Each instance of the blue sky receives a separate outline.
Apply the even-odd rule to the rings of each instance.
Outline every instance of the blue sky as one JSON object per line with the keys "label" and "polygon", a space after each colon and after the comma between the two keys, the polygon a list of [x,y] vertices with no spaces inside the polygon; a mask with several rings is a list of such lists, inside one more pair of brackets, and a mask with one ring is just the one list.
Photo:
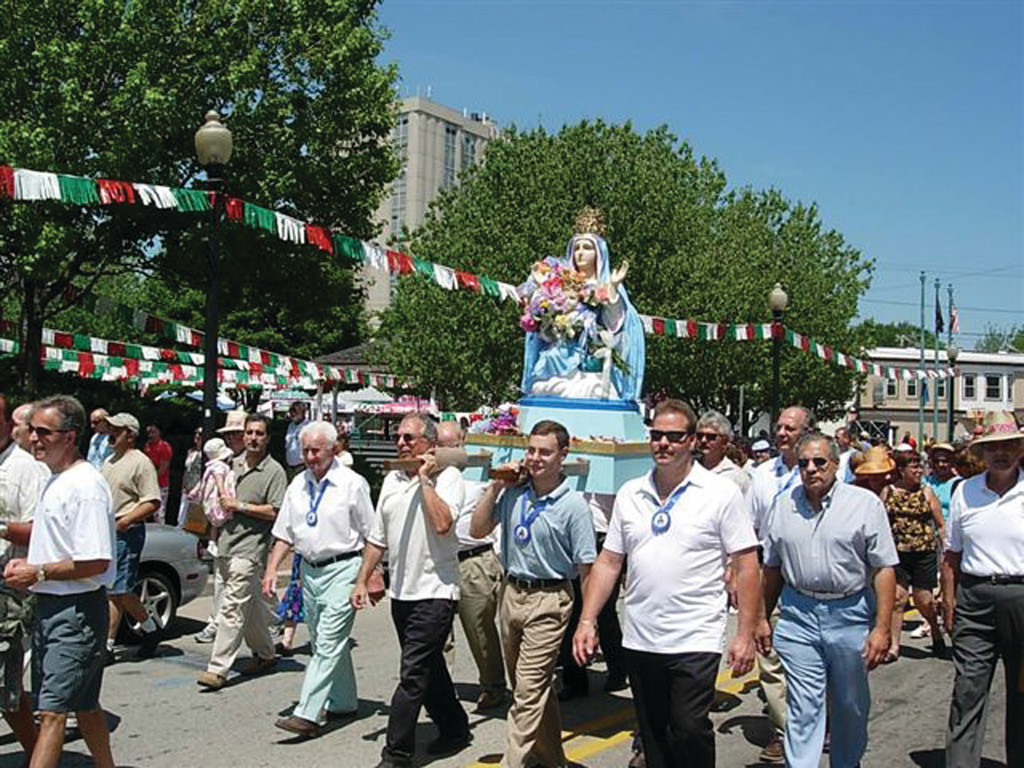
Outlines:
{"label": "blue sky", "polygon": [[424,95],[453,107],[488,112],[500,125],[554,129],[587,117],[634,124],[641,131],[664,123],[698,153],[716,158],[732,187],[779,188],[789,199],[818,204],[823,221],[877,263],[873,285],[860,304],[861,317],[918,322],[919,270],[927,272],[930,319],[934,278],[942,279],[942,303],[946,311],[946,285],[952,281],[961,318],[961,347],[970,348],[988,325],[1024,325],[1024,2],[700,2],[572,0],[384,0],[379,17],[391,33],[383,59],[399,63],[401,96]]}

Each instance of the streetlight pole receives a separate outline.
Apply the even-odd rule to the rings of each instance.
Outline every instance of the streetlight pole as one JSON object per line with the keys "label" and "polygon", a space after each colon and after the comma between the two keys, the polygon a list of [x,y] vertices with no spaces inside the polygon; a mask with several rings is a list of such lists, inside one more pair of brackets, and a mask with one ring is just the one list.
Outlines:
{"label": "streetlight pole", "polygon": [[216,428],[216,401],[218,389],[218,352],[219,318],[218,294],[219,286],[219,245],[221,220],[224,207],[224,167],[230,158],[232,149],[232,133],[221,123],[219,114],[211,110],[206,114],[204,123],[195,134],[195,144],[199,162],[206,169],[209,188],[213,193],[208,255],[208,278],[204,346],[203,425],[204,440],[212,437]]}
{"label": "streetlight pole", "polygon": [[950,345],[947,348],[947,353],[948,363],[952,371],[948,380],[947,401],[947,442],[952,443],[954,438],[955,424],[955,397],[957,382],[957,375],[956,364],[959,354],[959,350],[956,346]]}
{"label": "streetlight pole", "polygon": [[783,314],[788,303],[788,296],[778,281],[768,296],[768,305],[772,312],[772,372],[773,378],[770,431],[774,429],[780,408],[780,377],[781,351],[784,331],[782,322]]}

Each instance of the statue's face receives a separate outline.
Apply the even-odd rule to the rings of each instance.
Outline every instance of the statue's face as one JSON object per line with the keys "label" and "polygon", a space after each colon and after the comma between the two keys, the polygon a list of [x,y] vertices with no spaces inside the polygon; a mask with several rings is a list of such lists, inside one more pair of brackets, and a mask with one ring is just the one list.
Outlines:
{"label": "statue's face", "polygon": [[596,241],[592,238],[588,236],[579,236],[574,240],[573,249],[573,260],[575,268],[589,277],[594,277],[597,273],[597,264],[598,250]]}

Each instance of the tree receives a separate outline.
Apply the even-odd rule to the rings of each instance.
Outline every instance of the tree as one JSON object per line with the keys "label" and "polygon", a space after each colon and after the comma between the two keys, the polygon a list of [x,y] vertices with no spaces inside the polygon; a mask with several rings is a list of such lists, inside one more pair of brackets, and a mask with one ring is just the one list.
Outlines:
{"label": "tree", "polygon": [[[229,193],[303,219],[337,227],[356,237],[372,236],[371,215],[399,166],[385,140],[393,123],[395,69],[375,65],[384,36],[375,19],[375,3],[367,0],[226,0],[212,4],[182,0],[10,0],[0,22],[0,162],[34,170],[185,186],[199,174],[192,137],[208,108],[219,108],[234,135],[235,150],[229,168]],[[0,279],[9,294],[17,293],[32,386],[41,325],[67,306],[68,299],[113,274],[162,275],[185,320],[200,325],[208,217],[136,206],[76,207],[60,203],[0,204]],[[223,243],[225,332],[292,350],[299,341],[331,336],[324,344],[352,343],[360,336],[360,300],[347,263],[240,228],[228,228]]]}
{"label": "tree", "polygon": [[[920,327],[907,321],[882,323],[868,317],[854,328],[859,335],[862,344],[865,348],[884,347],[920,348],[921,340]],[[925,349],[934,349],[935,341],[935,335],[933,331],[925,328]],[[939,342],[939,347],[945,349],[945,341],[940,337]]]}
{"label": "tree", "polygon": [[[515,284],[525,279],[531,263],[544,255],[564,255],[576,213],[588,204],[606,212],[612,261],[631,263],[626,283],[633,302],[641,313],[718,322],[768,322],[767,295],[776,281],[782,281],[791,299],[786,324],[844,351],[854,351],[849,321],[855,316],[858,296],[866,289],[870,265],[835,232],[822,227],[816,208],[788,203],[778,191],[726,190],[726,178],[712,159],[700,158],[664,128],[639,135],[629,124],[618,126],[597,122],[567,126],[557,133],[512,131],[489,146],[484,163],[467,170],[457,186],[439,197],[410,246],[414,256]],[[401,281],[392,307],[384,313],[380,332],[385,358],[394,371],[435,392],[445,408],[467,408],[516,396],[521,373],[522,343],[515,306],[481,296],[453,295],[425,280],[415,277]],[[685,395],[697,408],[718,407],[738,416],[740,386],[748,408],[765,409],[771,397],[770,343],[700,342],[649,336],[645,389]],[[840,409],[852,390],[851,374],[792,349],[784,349],[784,400],[811,404],[826,414]]]}
{"label": "tree", "polygon": [[1007,350],[1019,352],[1024,352],[1024,326],[1013,326],[1003,329],[990,324],[986,329],[985,333],[975,344],[975,351],[988,352],[998,352],[1002,350]]}

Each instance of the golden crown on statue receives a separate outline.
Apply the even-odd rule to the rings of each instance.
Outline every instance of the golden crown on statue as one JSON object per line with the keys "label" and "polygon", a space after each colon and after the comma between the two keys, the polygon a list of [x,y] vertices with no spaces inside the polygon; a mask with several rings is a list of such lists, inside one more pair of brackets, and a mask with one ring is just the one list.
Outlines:
{"label": "golden crown on statue", "polygon": [[605,236],[607,227],[604,215],[599,209],[588,206],[580,211],[575,220],[575,234],[595,234],[601,237]]}

